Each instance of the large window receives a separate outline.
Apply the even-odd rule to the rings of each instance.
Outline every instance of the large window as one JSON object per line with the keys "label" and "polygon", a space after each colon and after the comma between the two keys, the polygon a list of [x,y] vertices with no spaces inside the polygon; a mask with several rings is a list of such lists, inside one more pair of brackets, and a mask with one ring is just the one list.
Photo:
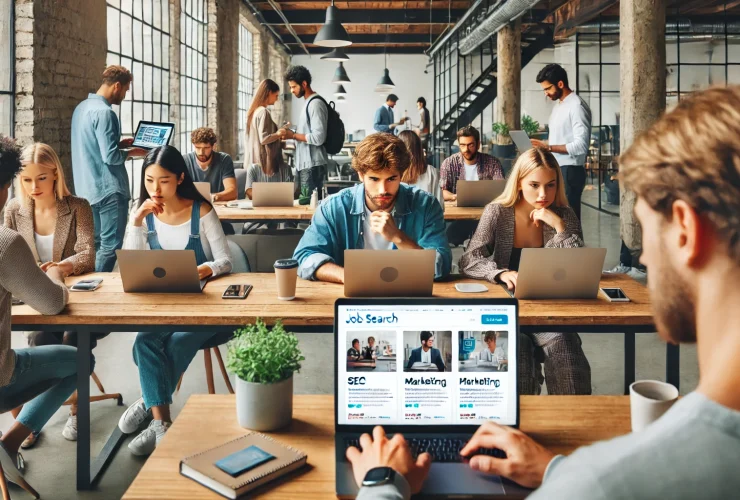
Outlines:
{"label": "large window", "polygon": [[[129,69],[133,75],[133,81],[126,98],[121,105],[114,107],[119,114],[122,135],[132,137],[140,120],[168,121],[170,104],[169,67],[170,28],[168,0],[107,0],[108,65],[119,64]],[[132,195],[138,196],[139,186],[137,173],[143,160],[127,161],[127,167],[131,175]]]}
{"label": "large window", "polygon": [[239,60],[238,69],[239,73],[238,92],[238,142],[239,146],[238,151],[237,158],[243,161],[246,156],[246,128],[247,112],[251,104],[254,93],[253,62],[253,34],[242,24],[240,24],[239,33]]}
{"label": "large window", "polygon": [[180,124],[179,128],[180,150],[184,153],[191,151],[190,133],[195,129],[204,126],[206,122],[207,88],[207,0],[180,0],[181,11],[180,82]]}
{"label": "large window", "polygon": [[14,136],[14,77],[15,73],[14,54],[14,0],[0,0],[0,134],[7,136]]}

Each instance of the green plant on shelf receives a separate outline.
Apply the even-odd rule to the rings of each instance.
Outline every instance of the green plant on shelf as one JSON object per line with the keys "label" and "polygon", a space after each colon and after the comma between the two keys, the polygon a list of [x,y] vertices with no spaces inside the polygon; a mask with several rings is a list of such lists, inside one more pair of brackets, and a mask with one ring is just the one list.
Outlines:
{"label": "green plant on shelf", "polygon": [[527,135],[531,137],[536,134],[539,130],[540,126],[539,122],[535,121],[530,115],[524,114],[521,119],[521,125],[522,129]]}
{"label": "green plant on shelf", "polygon": [[495,136],[495,143],[498,145],[506,145],[511,144],[511,140],[509,136],[509,126],[502,122],[495,122],[492,127],[492,131]]}
{"label": "green plant on shelf", "polygon": [[302,186],[298,201],[299,201],[299,205],[308,205],[310,202],[311,194],[309,190],[308,186]]}

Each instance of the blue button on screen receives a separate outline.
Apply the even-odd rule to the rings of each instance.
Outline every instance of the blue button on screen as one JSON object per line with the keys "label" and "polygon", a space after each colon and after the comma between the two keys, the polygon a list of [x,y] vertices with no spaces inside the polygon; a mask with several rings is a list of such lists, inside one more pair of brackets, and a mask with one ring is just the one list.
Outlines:
{"label": "blue button on screen", "polygon": [[508,315],[491,315],[483,314],[482,317],[482,324],[487,325],[508,325]]}

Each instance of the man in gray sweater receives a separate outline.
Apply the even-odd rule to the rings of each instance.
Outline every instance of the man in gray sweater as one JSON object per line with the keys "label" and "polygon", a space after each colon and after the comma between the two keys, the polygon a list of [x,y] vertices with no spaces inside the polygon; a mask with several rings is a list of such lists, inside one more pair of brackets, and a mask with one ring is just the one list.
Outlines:
{"label": "man in gray sweater", "polygon": [[[632,147],[620,158],[620,172],[626,188],[635,192],[638,198],[635,211],[643,229],[644,247],[641,260],[650,270],[649,286],[656,325],[661,336],[671,343],[698,343],[700,381],[697,389],[676,403],[664,416],[642,431],[579,449],[568,457],[557,456],[518,430],[489,423],[482,425],[461,453],[475,470],[504,476],[536,490],[529,499],[613,498],[693,500],[699,498],[738,498],[740,487],[740,374],[736,367],[740,352],[740,222],[740,112],[740,87],[709,89],[684,100],[635,141]],[[373,438],[363,436],[364,450],[350,448],[347,453],[359,485],[369,469],[388,466],[397,472],[391,483],[362,487],[357,499],[405,499],[421,488],[431,459],[426,453],[414,461],[402,436],[388,440],[378,427]],[[478,448],[498,448],[506,451],[507,459],[473,455]]]}

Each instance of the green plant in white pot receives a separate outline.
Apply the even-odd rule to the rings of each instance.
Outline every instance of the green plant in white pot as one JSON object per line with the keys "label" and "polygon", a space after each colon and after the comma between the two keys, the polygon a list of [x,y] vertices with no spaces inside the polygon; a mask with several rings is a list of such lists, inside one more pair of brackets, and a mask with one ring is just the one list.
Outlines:
{"label": "green plant in white pot", "polygon": [[227,364],[228,369],[237,376],[236,383],[236,400],[238,421],[241,426],[253,430],[266,431],[278,429],[287,426],[292,421],[293,374],[301,369],[300,362],[305,359],[298,347],[298,340],[295,335],[285,330],[282,324],[279,320],[271,330],[259,318],[254,325],[248,325],[236,331],[233,339],[228,343]]}

